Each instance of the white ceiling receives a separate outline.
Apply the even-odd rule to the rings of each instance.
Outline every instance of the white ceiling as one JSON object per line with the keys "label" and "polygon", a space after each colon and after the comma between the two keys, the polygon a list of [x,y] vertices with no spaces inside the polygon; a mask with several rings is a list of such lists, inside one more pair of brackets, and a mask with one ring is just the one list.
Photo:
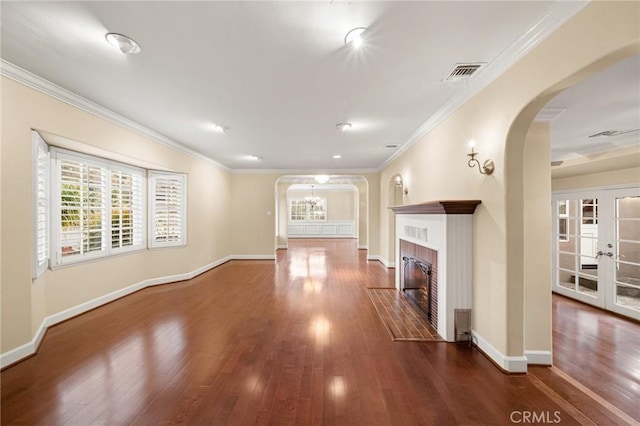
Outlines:
{"label": "white ceiling", "polygon": [[[559,21],[559,11],[567,2],[538,1],[382,2],[333,2],[2,2],[1,56],[5,60],[153,130],[232,169],[267,169],[320,171],[377,170],[399,151],[384,147],[390,144],[407,145],[434,115],[438,115],[446,104],[473,94],[472,84],[514,59],[513,46],[527,44],[545,20]],[[553,144],[554,156],[581,150],[571,132],[584,132],[584,126],[569,113],[576,102],[583,105],[581,94],[561,96],[551,102],[568,110],[552,124],[553,132],[562,136],[562,145]],[[463,62],[483,62],[489,64],[468,85],[441,82],[454,65]],[[142,47],[141,54],[124,56],[104,41],[106,32],[119,32],[134,38]],[[367,42],[361,52],[344,45],[346,31],[358,26],[369,27]],[[354,124],[351,132],[341,133],[334,126],[343,120]],[[214,133],[209,127],[213,121],[230,128],[225,134]],[[602,121],[603,129],[631,124]],[[261,162],[250,162],[248,154],[264,157]],[[634,89],[638,88],[637,60],[635,71]],[[606,111],[614,114],[615,108],[608,103]],[[592,117],[602,117],[602,113],[589,112]],[[335,153],[343,156],[338,160],[331,158]],[[623,107],[634,100],[627,97]]]}
{"label": "white ceiling", "polygon": [[[552,160],[564,161],[619,149],[634,145],[640,145],[640,55],[635,55],[620,62],[562,92],[551,100],[542,111],[549,108],[563,111],[551,122]],[[614,136],[588,137],[608,130],[618,130],[623,131],[638,130]]]}

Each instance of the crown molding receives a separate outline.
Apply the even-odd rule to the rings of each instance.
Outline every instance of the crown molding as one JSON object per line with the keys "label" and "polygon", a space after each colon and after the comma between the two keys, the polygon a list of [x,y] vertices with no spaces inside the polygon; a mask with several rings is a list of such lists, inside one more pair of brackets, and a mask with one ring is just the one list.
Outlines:
{"label": "crown molding", "polygon": [[527,32],[501,53],[492,61],[482,69],[478,75],[467,82],[466,90],[459,92],[423,123],[396,152],[378,167],[378,171],[381,171],[414,144],[452,114],[460,107],[493,81],[524,56],[537,46],[558,28],[589,4],[591,0],[580,0],[576,1],[557,1],[538,22]]}
{"label": "crown molding", "polygon": [[228,167],[198,152],[188,148],[182,144],[150,129],[134,121],[116,113],[85,98],[74,93],[0,58],[0,75],[8,78],[81,110],[160,144],[190,156],[210,163],[230,172]]}
{"label": "crown molding", "polygon": [[349,175],[372,174],[378,173],[380,169],[228,169],[233,174],[278,174],[311,176],[320,174],[333,175]]}

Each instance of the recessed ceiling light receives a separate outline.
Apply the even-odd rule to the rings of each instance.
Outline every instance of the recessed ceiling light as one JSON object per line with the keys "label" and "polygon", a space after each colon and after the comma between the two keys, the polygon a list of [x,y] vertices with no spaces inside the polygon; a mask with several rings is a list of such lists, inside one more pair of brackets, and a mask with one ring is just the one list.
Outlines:
{"label": "recessed ceiling light", "polygon": [[332,156],[334,157],[332,158],[336,159],[340,159],[343,157],[339,154],[337,154]]}
{"label": "recessed ceiling light", "polygon": [[211,125],[211,129],[219,133],[223,133],[227,131],[228,129],[228,127],[219,124],[213,123]]}
{"label": "recessed ceiling light", "polygon": [[108,42],[113,46],[118,49],[124,54],[133,54],[140,53],[141,49],[138,43],[129,37],[121,34],[115,33],[107,33],[105,37]]}
{"label": "recessed ceiling light", "polygon": [[323,184],[327,183],[330,179],[330,176],[326,175],[316,175],[314,178],[317,183]]}
{"label": "recessed ceiling light", "polygon": [[395,149],[399,147],[399,145],[397,144],[388,144],[390,145],[386,145],[385,148],[390,149]]}
{"label": "recessed ceiling light", "polygon": [[351,129],[352,128],[352,124],[347,122],[344,122],[336,124],[336,128],[341,131],[344,132],[345,132]]}
{"label": "recessed ceiling light", "polygon": [[346,46],[350,44],[355,49],[359,49],[364,43],[364,34],[367,29],[366,27],[357,27],[350,30],[345,36],[344,42]]}
{"label": "recessed ceiling light", "polygon": [[249,155],[248,158],[253,161],[260,161],[264,158],[263,157],[255,155]]}

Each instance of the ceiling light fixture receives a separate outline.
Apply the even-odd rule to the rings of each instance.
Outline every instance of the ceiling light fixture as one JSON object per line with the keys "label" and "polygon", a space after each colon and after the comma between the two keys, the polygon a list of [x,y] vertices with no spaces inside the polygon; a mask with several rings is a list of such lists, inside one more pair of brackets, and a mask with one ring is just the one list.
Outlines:
{"label": "ceiling light fixture", "polygon": [[211,129],[219,133],[225,133],[228,129],[228,127],[214,123],[211,124]]}
{"label": "ceiling light fixture", "polygon": [[330,176],[326,175],[316,175],[314,178],[317,183],[323,184],[327,183],[330,179]]}
{"label": "ceiling light fixture", "polygon": [[108,42],[114,47],[120,50],[124,54],[138,54],[141,50],[140,45],[135,41],[129,37],[121,34],[115,33],[107,33],[105,37]]}
{"label": "ceiling light fixture", "polygon": [[339,154],[337,154],[332,156],[334,157],[332,158],[336,159],[340,159],[343,157]]}
{"label": "ceiling light fixture", "polygon": [[264,158],[263,157],[255,155],[249,155],[249,157],[248,158],[253,161],[260,161]]}
{"label": "ceiling light fixture", "polygon": [[342,122],[337,124],[336,123],[336,128],[341,131],[344,132],[348,131],[352,128],[352,124],[347,122]]}
{"label": "ceiling light fixture", "polygon": [[358,49],[363,46],[364,42],[364,34],[367,29],[366,27],[357,27],[350,30],[345,36],[344,41],[345,45],[351,45],[354,49]]}

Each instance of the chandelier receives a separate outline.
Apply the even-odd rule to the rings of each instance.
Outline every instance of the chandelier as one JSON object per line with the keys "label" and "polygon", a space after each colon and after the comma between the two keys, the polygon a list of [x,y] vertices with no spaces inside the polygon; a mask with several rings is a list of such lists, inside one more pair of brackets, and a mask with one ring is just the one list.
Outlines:
{"label": "chandelier", "polygon": [[320,202],[320,198],[314,196],[314,185],[311,185],[311,195],[306,197],[305,196],[304,203],[307,205],[311,205],[309,206],[314,207]]}

